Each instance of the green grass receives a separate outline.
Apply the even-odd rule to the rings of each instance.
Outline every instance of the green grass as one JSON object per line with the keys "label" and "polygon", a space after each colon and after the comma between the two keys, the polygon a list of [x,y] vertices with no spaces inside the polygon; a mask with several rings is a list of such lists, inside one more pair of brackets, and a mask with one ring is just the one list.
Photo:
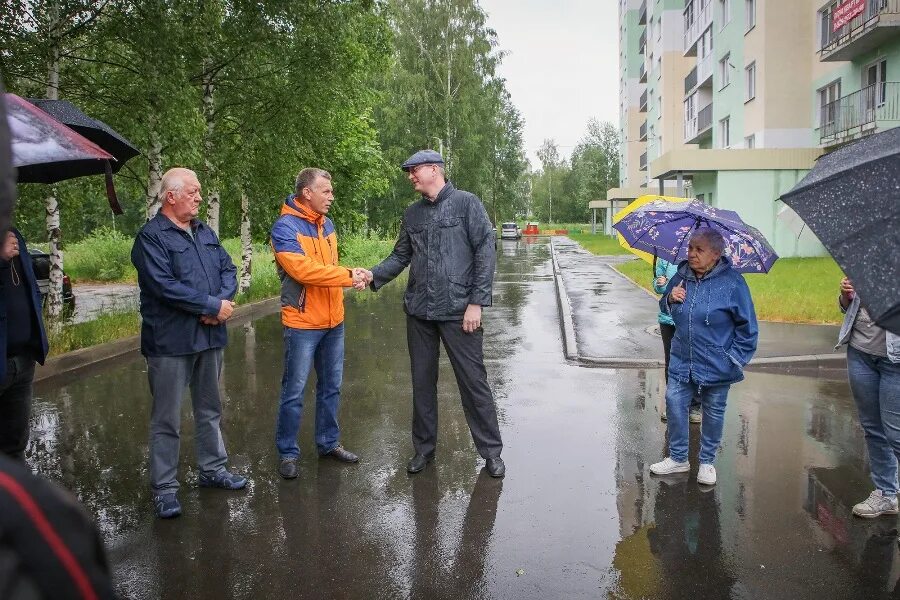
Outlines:
{"label": "green grass", "polygon": [[82,323],[64,325],[58,332],[52,328],[48,328],[50,355],[54,356],[78,349],[140,334],[140,319],[137,312],[131,312],[119,312],[103,314],[96,319]]}
{"label": "green grass", "polygon": [[[750,274],[745,276],[751,291],[758,318],[762,320],[801,323],[820,323],[835,324],[840,322],[841,316],[836,304],[839,282],[843,274],[831,257],[817,258],[787,258],[779,259],[768,274]],[[641,260],[636,260],[615,266],[617,269],[642,287],[651,291],[652,268],[649,264]]]}
{"label": "green grass", "polygon": [[616,238],[603,234],[575,233],[569,232],[568,237],[578,243],[587,250],[598,255],[619,255],[630,254],[629,251],[622,247]]}

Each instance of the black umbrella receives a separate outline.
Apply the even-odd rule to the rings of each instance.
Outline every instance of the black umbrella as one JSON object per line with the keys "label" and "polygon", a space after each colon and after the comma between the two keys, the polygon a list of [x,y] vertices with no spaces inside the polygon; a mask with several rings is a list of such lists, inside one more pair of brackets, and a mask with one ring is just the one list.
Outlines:
{"label": "black umbrella", "polygon": [[877,324],[900,335],[900,127],[875,134],[841,148],[820,158],[814,168],[789,192],[780,198],[804,220],[825,246],[852,282],[864,305]]}
{"label": "black umbrella", "polygon": [[52,183],[84,175],[105,174],[107,196],[114,214],[122,214],[113,186],[111,161],[116,161],[114,156],[34,105],[13,94],[6,93],[4,97],[11,137],[10,142],[13,166],[17,169],[18,183]]}
{"label": "black umbrella", "polygon": [[139,151],[135,146],[105,123],[88,116],[68,101],[28,98],[27,100],[47,113],[57,120],[96,144],[104,150],[112,154],[116,161],[111,166],[113,174],[118,172],[124,164],[131,158],[138,155]]}

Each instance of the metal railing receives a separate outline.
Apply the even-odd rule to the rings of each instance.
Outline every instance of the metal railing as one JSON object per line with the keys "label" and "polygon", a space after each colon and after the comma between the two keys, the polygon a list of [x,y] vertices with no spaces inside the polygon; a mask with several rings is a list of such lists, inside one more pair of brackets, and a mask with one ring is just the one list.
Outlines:
{"label": "metal railing", "polygon": [[697,72],[697,85],[701,86],[712,76],[713,70],[713,54],[708,54],[707,56],[699,60],[698,59]]}
{"label": "metal railing", "polygon": [[641,171],[646,171],[647,169],[647,152],[644,152],[640,157],[639,166]]}
{"label": "metal railing", "polygon": [[690,51],[699,38],[712,23],[713,15],[713,8],[711,0],[694,0],[684,9],[684,44],[683,48],[685,53]]}
{"label": "metal railing", "polygon": [[696,65],[689,73],[684,80],[684,91],[685,95],[689,94],[697,85],[698,68]]}
{"label": "metal railing", "polygon": [[877,22],[881,14],[900,14],[900,0],[865,0],[865,7],[863,11],[849,22],[837,30],[833,30],[833,11],[838,7],[839,3],[832,5],[830,10],[820,12],[821,43],[820,52],[824,54],[830,52],[851,41]]}
{"label": "metal railing", "polygon": [[836,141],[852,135],[869,133],[876,129],[879,123],[900,121],[900,82],[881,82],[869,86],[820,107],[819,127],[821,143]]}
{"label": "metal railing", "polygon": [[644,90],[640,97],[640,101],[639,108],[641,112],[645,112],[647,108],[648,95],[648,91]]}
{"label": "metal railing", "polygon": [[698,116],[698,133],[701,133],[708,129],[712,126],[713,114],[713,107],[711,103],[699,111]]}
{"label": "metal railing", "polygon": [[698,112],[693,118],[685,118],[684,125],[684,142],[689,143],[711,128],[712,124],[712,104],[709,104]]}

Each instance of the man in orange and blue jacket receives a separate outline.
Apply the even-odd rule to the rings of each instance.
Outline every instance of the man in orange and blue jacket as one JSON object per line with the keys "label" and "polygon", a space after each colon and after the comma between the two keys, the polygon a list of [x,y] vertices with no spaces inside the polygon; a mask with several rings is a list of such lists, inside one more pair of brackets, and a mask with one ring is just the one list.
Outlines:
{"label": "man in orange and blue jacket", "polygon": [[271,232],[271,240],[281,281],[281,312],[284,331],[284,369],[276,429],[276,444],[280,457],[279,474],[286,479],[297,478],[300,451],[297,440],[303,406],[303,393],[311,367],[315,366],[317,376],[315,438],[318,453],[348,463],[356,463],[360,458],[342,447],[337,417],[344,362],[344,323],[343,289],[365,280],[365,276],[360,269],[349,269],[338,265],[337,239],[333,222],[326,217],[334,198],[330,173],[321,169],[305,168],[296,177],[295,193],[287,198]]}

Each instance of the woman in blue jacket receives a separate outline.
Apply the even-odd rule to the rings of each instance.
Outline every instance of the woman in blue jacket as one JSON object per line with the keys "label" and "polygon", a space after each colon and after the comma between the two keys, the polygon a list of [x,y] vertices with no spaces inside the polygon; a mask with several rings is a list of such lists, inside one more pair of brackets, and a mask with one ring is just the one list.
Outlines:
{"label": "woman in blue jacket", "polygon": [[[665,370],[665,380],[668,385],[668,369],[670,358],[671,341],[675,333],[675,323],[667,312],[660,310],[658,320],[664,350]],[[665,293],[669,281],[677,272],[677,265],[658,258],[654,261],[654,279],[652,284],[655,292],[661,295]],[[691,402],[689,416],[689,423],[701,423],[701,411],[699,398],[694,397]],[[667,416],[664,408],[660,419],[666,422]]]}
{"label": "woman in blue jacket", "polygon": [[695,231],[689,241],[687,261],[683,261],[667,285],[666,293],[660,301],[661,310],[671,316],[675,325],[675,334],[672,340],[666,397],[669,439],[669,457],[650,466],[651,473],[659,475],[688,472],[689,414],[690,401],[695,394],[700,396],[703,412],[699,458],[698,483],[712,486],[717,480],[713,464],[722,436],[727,396],[731,385],[744,379],[743,370],[757,349],[758,329],[755,311],[749,289],[742,276],[733,269],[730,260],[724,255],[725,240],[716,230],[704,227]]}

